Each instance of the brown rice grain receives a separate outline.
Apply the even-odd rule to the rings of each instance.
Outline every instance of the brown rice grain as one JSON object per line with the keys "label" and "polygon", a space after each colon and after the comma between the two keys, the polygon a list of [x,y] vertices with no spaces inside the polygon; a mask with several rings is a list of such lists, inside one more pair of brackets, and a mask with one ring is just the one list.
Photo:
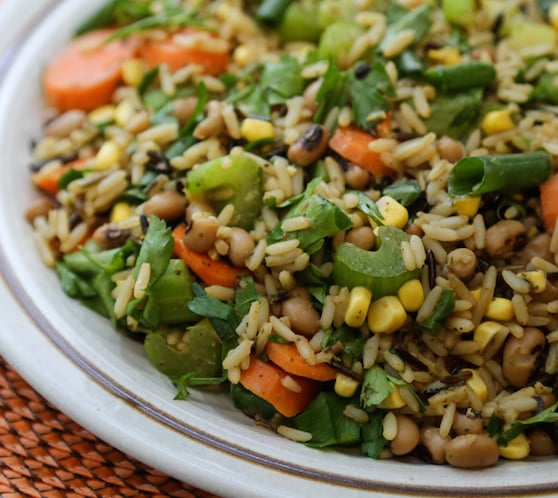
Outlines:
{"label": "brown rice grain", "polygon": [[369,417],[368,413],[364,410],[358,407],[353,404],[347,404],[343,412],[343,415],[356,422],[362,424],[369,422]]}
{"label": "brown rice grain", "polygon": [[273,328],[273,331],[279,335],[284,339],[289,342],[295,342],[296,344],[297,339],[297,335],[290,328],[284,324],[281,320],[274,316],[270,316],[270,322]]}
{"label": "brown rice grain", "polygon": [[456,402],[451,402],[447,406],[443,415],[440,423],[439,432],[440,436],[444,438],[450,434],[453,423],[455,417],[456,407]]}
{"label": "brown rice grain", "polygon": [[288,439],[293,441],[302,443],[311,441],[313,437],[311,433],[290,427],[281,424],[277,427],[276,432],[280,435]]}
{"label": "brown rice grain", "polygon": [[236,113],[233,106],[230,103],[224,106],[222,112],[222,116],[227,130],[230,137],[234,139],[238,139],[241,137],[240,130],[240,124]]}
{"label": "brown rice grain", "polygon": [[255,344],[255,352],[254,350],[256,356],[260,356],[264,351],[268,341],[270,335],[272,334],[273,330],[272,323],[268,322],[263,324],[260,329],[256,337]]}
{"label": "brown rice grain", "polygon": [[285,232],[291,232],[303,230],[307,229],[311,227],[311,221],[308,217],[304,216],[298,216],[296,217],[290,218],[286,220],[281,223],[281,229]]}
{"label": "brown rice grain", "polygon": [[234,385],[234,384],[238,384],[240,381],[241,371],[240,367],[236,366],[227,370],[227,378],[230,383]]}
{"label": "brown rice grain", "polygon": [[117,286],[116,291],[116,296],[113,310],[116,319],[120,319],[126,315],[128,302],[129,302],[133,294],[135,283],[134,277],[130,274],[121,284]]}
{"label": "brown rice grain", "polygon": [[242,339],[239,343],[235,348],[229,350],[222,363],[223,368],[227,370],[232,368],[237,367],[244,361],[244,359],[250,356],[251,349],[254,341],[246,339]]}
{"label": "brown rice grain", "polygon": [[409,158],[421,152],[426,147],[434,143],[436,136],[434,133],[428,133],[421,137],[412,139],[402,143],[397,146],[394,152],[394,158],[398,160],[404,160]]}
{"label": "brown rice grain", "polygon": [[56,258],[51,249],[47,240],[38,232],[33,232],[33,239],[38,252],[39,257],[42,263],[49,267],[49,268],[54,266],[56,262]]}
{"label": "brown rice grain", "polygon": [[502,277],[508,286],[517,293],[526,294],[530,292],[531,288],[529,281],[520,277],[513,272],[509,270],[502,270]]}
{"label": "brown rice grain", "polygon": [[416,36],[416,33],[414,29],[405,29],[400,32],[392,38],[389,42],[384,45],[383,49],[383,53],[386,58],[391,58],[396,56],[412,44]]}
{"label": "brown rice grain", "polygon": [[417,313],[417,317],[416,318],[417,322],[421,322],[428,318],[433,312],[439,301],[443,291],[443,287],[436,285],[426,296],[422,304]]}
{"label": "brown rice grain", "polygon": [[382,425],[383,427],[383,431],[382,436],[388,441],[392,441],[397,436],[398,430],[398,424],[397,419],[395,415],[392,411],[388,411],[384,416]]}
{"label": "brown rice grain", "polygon": [[231,288],[218,285],[211,285],[204,288],[205,292],[210,296],[221,301],[225,302],[234,300],[235,291]]}
{"label": "brown rice grain", "polygon": [[287,376],[282,377],[280,382],[283,386],[284,387],[288,390],[295,393],[300,393],[302,390],[300,384],[295,381],[290,375],[285,375]]}
{"label": "brown rice grain", "polygon": [[400,248],[405,268],[409,271],[413,271],[417,267],[413,251],[409,242],[410,241],[401,241]]}

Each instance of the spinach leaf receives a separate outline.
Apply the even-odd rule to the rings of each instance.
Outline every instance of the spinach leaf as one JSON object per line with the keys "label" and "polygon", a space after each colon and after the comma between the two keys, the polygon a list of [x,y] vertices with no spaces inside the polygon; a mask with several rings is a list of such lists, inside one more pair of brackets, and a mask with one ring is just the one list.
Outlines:
{"label": "spinach leaf", "polygon": [[333,445],[354,443],[360,441],[360,425],[356,422],[343,414],[347,401],[330,392],[321,392],[312,402],[304,412],[294,418],[294,424],[296,428],[313,434],[310,442],[306,443],[308,446],[321,448]]}
{"label": "spinach leaf", "polygon": [[378,459],[387,442],[383,435],[383,419],[384,415],[382,411],[376,411],[370,414],[369,421],[361,426],[361,452],[365,455],[371,458]]}

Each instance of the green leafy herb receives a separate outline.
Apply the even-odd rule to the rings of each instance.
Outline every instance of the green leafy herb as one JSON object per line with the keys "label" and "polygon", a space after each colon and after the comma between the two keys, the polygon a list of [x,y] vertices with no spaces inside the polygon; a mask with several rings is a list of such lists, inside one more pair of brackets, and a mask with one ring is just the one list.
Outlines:
{"label": "green leafy herb", "polygon": [[444,289],[436,306],[430,315],[422,321],[417,322],[417,326],[422,330],[435,334],[439,331],[443,324],[453,311],[455,304],[455,294],[453,289]]}
{"label": "green leafy herb", "polygon": [[323,447],[340,444],[350,444],[360,441],[360,425],[356,422],[343,414],[347,401],[330,392],[321,392],[312,402],[304,412],[294,418],[294,424],[296,428],[312,434],[312,440],[306,444],[312,447]]}
{"label": "green leafy herb", "polygon": [[237,384],[231,384],[231,395],[234,406],[247,415],[253,418],[259,417],[268,420],[272,419],[274,415],[276,415],[277,411],[271,404],[249,391],[239,383]]}
{"label": "green leafy herb", "polygon": [[88,170],[82,169],[78,170],[74,168],[70,168],[70,169],[62,174],[57,183],[58,186],[61,190],[66,188],[72,181],[82,178]]}
{"label": "green leafy herb", "polygon": [[497,441],[500,446],[504,446],[517,437],[524,430],[525,426],[533,425],[543,423],[554,423],[558,422],[558,402],[533,416],[527,419],[514,421],[509,429],[499,435]]}
{"label": "green leafy herb", "polygon": [[70,297],[76,299],[88,299],[97,296],[97,293],[92,287],[89,282],[70,269],[66,264],[58,262],[55,266],[55,270],[61,282],[63,291]]}
{"label": "green leafy herb", "polygon": [[361,211],[372,220],[375,224],[379,226],[383,226],[384,217],[374,201],[363,192],[361,191],[353,191],[358,196],[359,202],[358,206]]}
{"label": "green leafy herb", "polygon": [[420,196],[422,192],[416,180],[399,180],[383,189],[382,194],[391,196],[402,204],[407,207],[413,204]]}
{"label": "green leafy herb", "polygon": [[133,22],[151,15],[150,4],[146,2],[140,2],[132,0],[111,0],[104,5],[79,25],[73,35],[80,36],[90,31],[101,28],[126,24]]}
{"label": "green leafy herb", "polygon": [[361,450],[362,454],[375,459],[379,458],[381,451],[385,448],[387,441],[383,435],[383,419],[384,415],[382,411],[375,411],[369,415],[369,421],[361,426]]}
{"label": "green leafy herb", "polygon": [[258,8],[256,12],[256,19],[263,23],[271,25],[276,25],[280,23],[287,9],[294,0],[263,0]]}
{"label": "green leafy herb", "polygon": [[365,339],[358,331],[347,326],[344,326],[338,329],[329,329],[324,335],[321,344],[324,349],[338,343],[343,344],[343,353],[348,355],[355,359],[361,359]]}
{"label": "green leafy herb", "polygon": [[403,9],[399,6],[394,5],[388,13],[389,22],[387,31],[382,41],[379,46],[380,53],[384,53],[386,49],[400,33],[408,29],[413,29],[415,33],[414,43],[418,42],[428,31],[432,23],[430,7],[426,4],[411,10]]}
{"label": "green leafy herb", "polygon": [[147,71],[144,75],[137,88],[137,91],[140,97],[143,97],[152,84],[155,80],[157,76],[159,71],[159,67],[155,66]]}

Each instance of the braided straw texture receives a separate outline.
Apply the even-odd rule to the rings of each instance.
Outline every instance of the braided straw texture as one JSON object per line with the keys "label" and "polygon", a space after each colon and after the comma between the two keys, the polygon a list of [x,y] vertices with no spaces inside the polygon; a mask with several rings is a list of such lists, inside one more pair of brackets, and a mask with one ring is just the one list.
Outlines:
{"label": "braided straw texture", "polygon": [[171,478],[131,458],[101,441],[60,412],[39,395],[15,372],[0,357],[0,497],[5,498],[27,497],[48,498],[109,497],[142,497],[215,498],[213,495]]}

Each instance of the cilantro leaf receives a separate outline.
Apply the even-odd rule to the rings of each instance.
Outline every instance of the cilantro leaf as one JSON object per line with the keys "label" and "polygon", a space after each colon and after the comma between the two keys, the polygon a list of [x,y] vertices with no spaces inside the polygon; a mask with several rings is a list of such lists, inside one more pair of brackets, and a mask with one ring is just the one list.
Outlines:
{"label": "cilantro leaf", "polygon": [[379,405],[394,391],[389,379],[388,375],[380,366],[376,365],[366,371],[363,381],[360,398],[361,404],[365,409],[375,407]]}
{"label": "cilantro leaf", "polygon": [[521,433],[522,433],[525,426],[543,423],[553,423],[558,422],[558,401],[544,410],[529,418],[524,420],[518,420],[514,421],[509,429],[505,431],[498,437],[497,441],[500,446],[505,446],[514,439]]}
{"label": "cilantro leaf", "polygon": [[380,411],[375,411],[374,413],[370,414],[369,421],[361,426],[361,452],[365,455],[371,458],[378,459],[387,442],[383,435],[383,418],[384,414]]}

